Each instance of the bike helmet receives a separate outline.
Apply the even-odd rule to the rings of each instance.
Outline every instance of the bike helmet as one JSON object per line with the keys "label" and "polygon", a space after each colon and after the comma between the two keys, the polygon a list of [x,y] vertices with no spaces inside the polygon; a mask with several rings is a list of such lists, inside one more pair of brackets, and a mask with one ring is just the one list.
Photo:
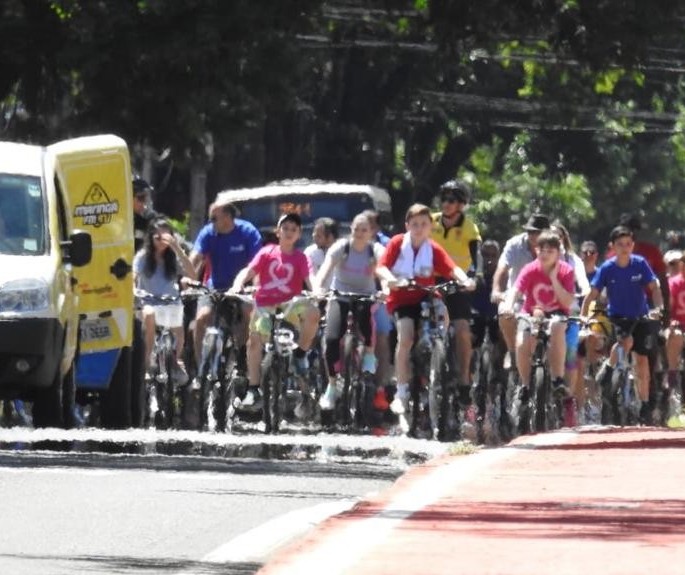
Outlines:
{"label": "bike helmet", "polygon": [[440,199],[442,200],[446,197],[452,197],[465,203],[469,203],[471,198],[471,190],[467,183],[461,180],[450,180],[440,185]]}

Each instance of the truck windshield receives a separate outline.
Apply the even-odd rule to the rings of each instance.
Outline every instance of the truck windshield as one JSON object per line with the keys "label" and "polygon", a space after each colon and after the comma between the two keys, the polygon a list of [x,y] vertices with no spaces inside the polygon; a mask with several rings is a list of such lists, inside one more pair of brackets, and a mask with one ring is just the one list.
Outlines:
{"label": "truck windshield", "polygon": [[45,253],[44,212],[43,194],[39,177],[0,174],[0,254],[11,255],[38,255]]}
{"label": "truck windshield", "polygon": [[340,222],[349,222],[359,213],[366,209],[370,209],[374,207],[372,199],[367,194],[323,194],[319,195],[283,193],[275,197],[253,199],[235,202],[241,213],[241,218],[249,221],[258,228],[263,228],[275,225],[281,214],[289,212],[295,212],[300,214],[304,225],[310,224],[320,217],[326,216],[334,218]]}

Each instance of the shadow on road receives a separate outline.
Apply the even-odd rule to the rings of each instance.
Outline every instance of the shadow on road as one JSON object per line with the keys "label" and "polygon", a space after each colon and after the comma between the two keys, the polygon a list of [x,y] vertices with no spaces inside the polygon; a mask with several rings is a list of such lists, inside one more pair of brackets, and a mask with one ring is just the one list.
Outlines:
{"label": "shadow on road", "polygon": [[47,561],[51,563],[60,562],[68,563],[80,573],[84,569],[94,573],[100,572],[109,574],[116,573],[132,574],[137,573],[176,573],[185,571],[199,575],[211,575],[215,574],[230,575],[251,575],[257,572],[263,565],[259,563],[250,562],[230,563],[211,563],[194,561],[172,560],[164,558],[144,558],[121,556],[79,556],[71,557],[55,555],[23,554],[0,554],[0,558],[16,560]]}

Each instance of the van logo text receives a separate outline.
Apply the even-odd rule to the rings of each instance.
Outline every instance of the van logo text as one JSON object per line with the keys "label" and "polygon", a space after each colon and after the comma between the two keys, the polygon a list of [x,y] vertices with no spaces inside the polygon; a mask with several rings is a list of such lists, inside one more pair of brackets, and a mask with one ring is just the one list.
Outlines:
{"label": "van logo text", "polygon": [[93,183],[87,193],[81,205],[75,206],[74,216],[78,218],[82,218],[82,225],[90,225],[95,227],[99,227],[104,224],[110,224],[113,214],[117,214],[119,210],[119,205],[118,201],[111,201],[105,191],[99,183]]}

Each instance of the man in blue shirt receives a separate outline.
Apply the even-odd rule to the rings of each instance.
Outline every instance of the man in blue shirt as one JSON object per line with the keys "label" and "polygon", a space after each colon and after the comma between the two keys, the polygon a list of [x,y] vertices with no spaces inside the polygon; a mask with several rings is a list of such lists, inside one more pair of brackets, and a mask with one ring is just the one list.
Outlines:
{"label": "man in blue shirt", "polygon": [[[615,256],[604,262],[597,271],[591,283],[592,289],[583,301],[581,316],[587,316],[591,302],[598,298],[603,289],[606,289],[608,302],[607,309],[609,318],[621,332],[629,334],[623,341],[625,353],[636,352],[635,372],[639,397],[643,404],[643,418],[648,411],[650,377],[648,357],[649,352],[656,343],[656,337],[650,321],[645,321],[643,317],[650,313],[646,290],[648,291],[659,315],[663,312],[663,301],[658,279],[644,257],[632,254],[635,243],[632,230],[624,226],[618,226],[611,231],[610,240]],[[608,362],[604,364],[598,373],[596,379],[599,384],[603,386],[610,384],[612,371],[617,361],[617,343],[612,348]]]}
{"label": "man in blue shirt", "polygon": [[[237,218],[237,208],[231,203],[215,204],[209,207],[209,222],[200,231],[196,239],[190,258],[200,278],[204,278],[205,285],[216,290],[229,290],[238,272],[249,264],[262,245],[261,235],[257,228],[247,221]],[[198,299],[194,344],[195,356],[198,364],[201,358],[202,344],[205,332],[211,320],[214,309],[211,299],[207,296]],[[243,343],[247,336],[247,322],[245,322]],[[200,270],[204,266],[204,273],[200,276]],[[243,314],[245,320],[250,314]]]}

